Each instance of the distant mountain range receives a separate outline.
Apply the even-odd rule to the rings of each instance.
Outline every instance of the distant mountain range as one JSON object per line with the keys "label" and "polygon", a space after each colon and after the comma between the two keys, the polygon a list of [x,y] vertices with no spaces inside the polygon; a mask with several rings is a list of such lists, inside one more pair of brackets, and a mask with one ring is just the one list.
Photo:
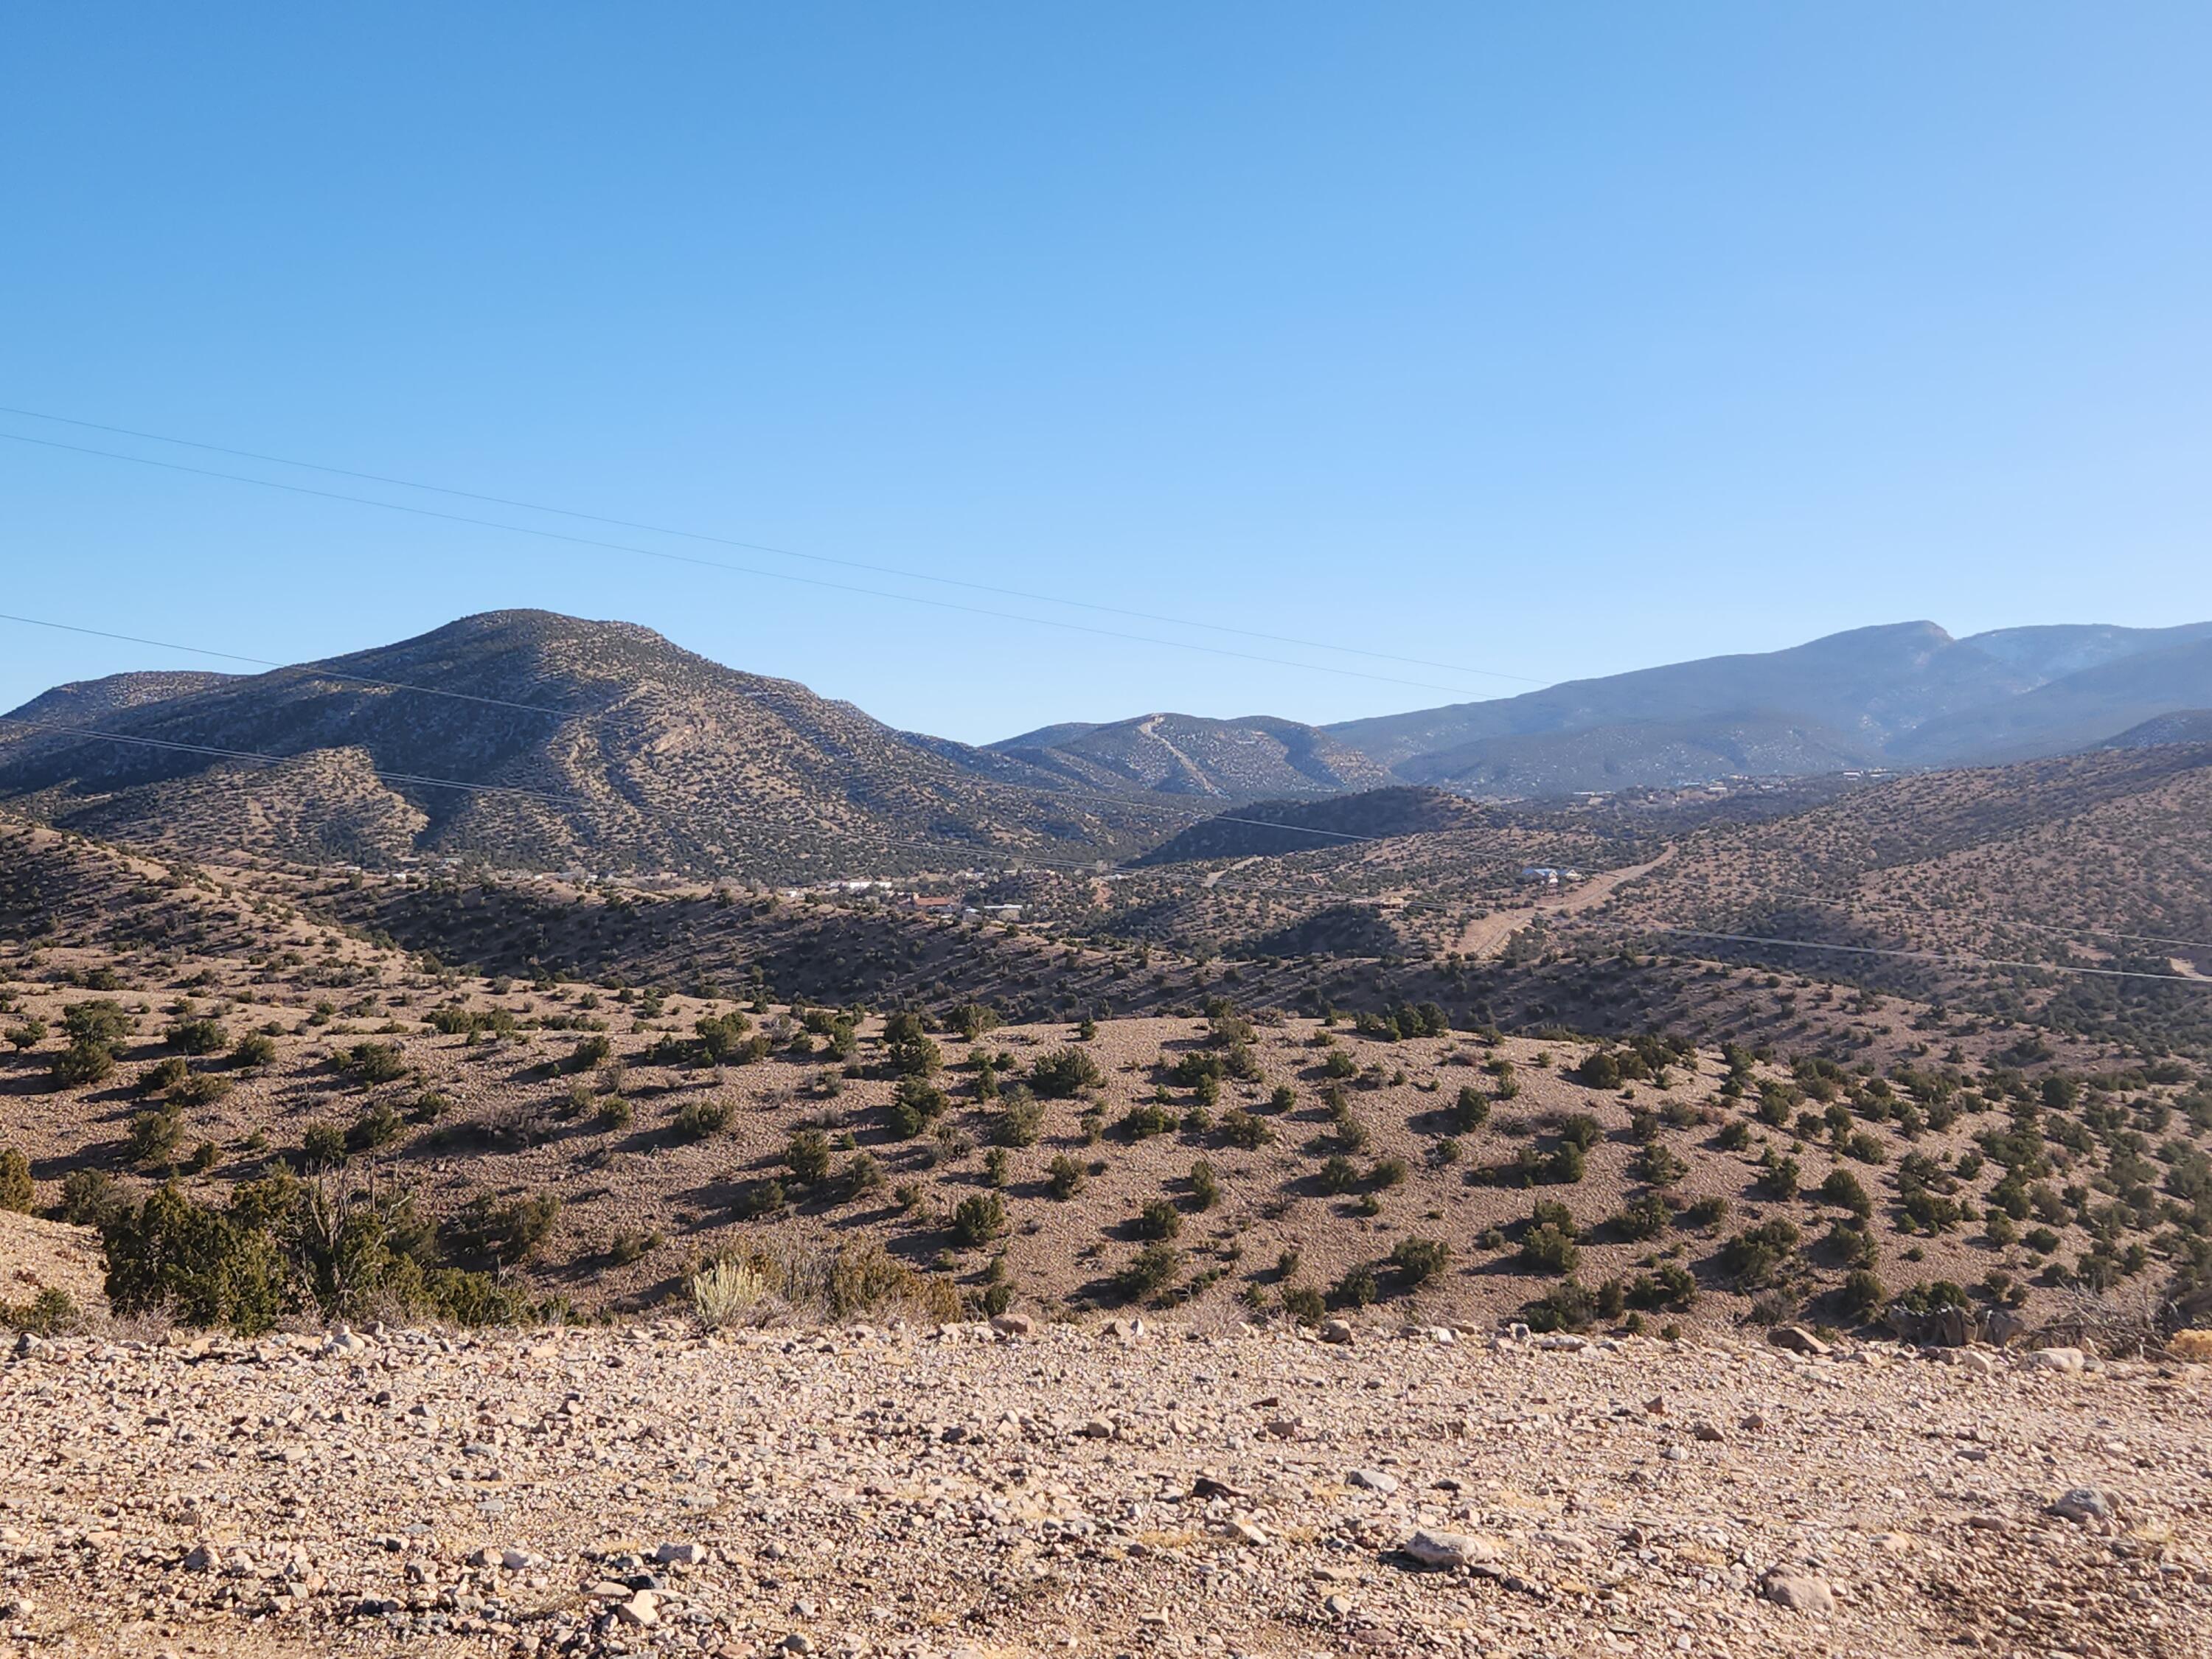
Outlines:
{"label": "distant mountain range", "polygon": [[[1410,786],[1492,800],[1879,767],[1918,769],[2002,763],[2089,749],[2191,739],[2212,714],[2212,623],[2163,629],[2069,626],[2007,629],[1957,640],[1929,622],[1857,629],[1775,653],[1714,658],[1323,728],[1263,715],[1220,720],[1162,712],[1112,723],[1053,725],[983,748],[895,729],[795,684],[726,669],[639,627],[520,610],[472,617],[398,644],[257,676],[137,672],[56,688],[0,722],[0,803],[103,838],[380,864],[415,854],[466,855],[523,867],[666,871],[779,879],[1130,857],[1168,842],[1200,811],[1255,801],[1305,802]],[[1352,815],[1425,817],[1444,811],[1432,796],[1384,793]]]}
{"label": "distant mountain range", "polygon": [[2013,629],[1956,640],[1932,622],[1855,629],[1774,653],[1712,658],[1558,685],[1525,695],[1332,725],[1328,733],[1388,767],[1397,778],[1483,796],[1522,796],[1699,782],[1726,776],[1802,775],[1865,766],[1918,767],[1996,763],[2094,747],[2155,716],[2212,704],[2212,622],[2156,630],[2092,625]]}

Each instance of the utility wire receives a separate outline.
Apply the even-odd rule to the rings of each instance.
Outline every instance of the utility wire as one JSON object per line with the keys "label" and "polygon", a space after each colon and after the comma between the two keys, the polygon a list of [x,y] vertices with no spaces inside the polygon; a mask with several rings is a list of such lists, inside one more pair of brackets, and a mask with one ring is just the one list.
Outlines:
{"label": "utility wire", "polygon": [[650,548],[433,509],[9,433],[0,433],[0,440],[441,521],[532,537],[570,545],[617,552],[842,592],[878,598],[945,611],[1310,672],[1317,672],[1468,696],[1467,689],[1336,665],[1311,664],[1224,647],[1139,635],[1069,621],[1030,617],[980,606],[891,592]]}
{"label": "utility wire", "polygon": [[1950,966],[1999,968],[2114,978],[2163,981],[2212,988],[2212,980],[2190,975],[1950,954],[1924,951],[1846,945],[1686,928],[1655,924],[1652,930],[1668,935],[1746,945],[1782,946],[1871,957],[1906,959]]}
{"label": "utility wire", "polygon": [[796,550],[526,501],[335,466],[0,404],[0,414],[12,415],[228,456],[603,525],[983,592],[1176,626],[1536,685],[1550,684],[1536,678],[1171,616]]}

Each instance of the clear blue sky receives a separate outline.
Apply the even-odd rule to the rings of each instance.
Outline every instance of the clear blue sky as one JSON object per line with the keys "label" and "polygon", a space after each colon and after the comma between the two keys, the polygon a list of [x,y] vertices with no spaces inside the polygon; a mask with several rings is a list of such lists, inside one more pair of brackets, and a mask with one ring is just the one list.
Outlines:
{"label": "clear blue sky", "polygon": [[[2212,157],[2212,10],[2193,4],[983,4],[153,6],[11,6],[0,21],[0,403],[708,532],[1553,679],[1928,616],[1958,631],[2063,619],[2160,624],[2211,617]],[[898,724],[969,738],[1160,708],[1332,720],[1515,690],[1512,683],[1286,650],[1458,692],[1217,658],[655,562],[0,442],[0,608],[290,660],[385,641],[478,609],[529,605],[642,622],[731,665],[796,678]],[[193,659],[0,623],[0,708],[61,679]],[[228,465],[9,416],[0,430]]]}

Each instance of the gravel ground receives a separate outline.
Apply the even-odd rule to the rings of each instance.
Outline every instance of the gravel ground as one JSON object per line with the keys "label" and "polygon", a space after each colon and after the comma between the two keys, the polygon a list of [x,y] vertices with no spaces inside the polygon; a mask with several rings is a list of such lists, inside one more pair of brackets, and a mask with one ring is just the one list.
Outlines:
{"label": "gravel ground", "polygon": [[1462,1330],[1359,1328],[1342,1344],[1269,1332],[1066,1326],[750,1332],[712,1338],[675,1325],[454,1337],[417,1332],[130,1342],[22,1340],[0,1374],[0,1653],[258,1654],[337,1653],[1078,1654],[1917,1655],[1954,1651],[2140,1656],[2212,1654],[2211,1381],[2202,1368],[1966,1352],[1948,1364],[1871,1346],[1808,1357],[1741,1343],[1498,1340]]}

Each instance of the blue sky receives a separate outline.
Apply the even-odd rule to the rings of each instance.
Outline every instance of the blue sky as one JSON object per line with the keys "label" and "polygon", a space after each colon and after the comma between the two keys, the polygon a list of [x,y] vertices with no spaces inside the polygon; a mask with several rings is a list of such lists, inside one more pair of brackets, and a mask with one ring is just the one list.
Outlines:
{"label": "blue sky", "polygon": [[[2044,621],[2171,623],[2212,617],[2212,215],[2205,200],[2212,13],[2197,5],[1310,4],[152,7],[88,3],[0,19],[1,404],[864,561],[1549,681],[1925,616],[1959,631]],[[1331,720],[1521,690],[1524,682],[1240,640],[657,538],[656,548],[1295,661],[1256,662],[693,568],[0,441],[0,610],[291,660],[400,638],[470,611],[526,605],[641,622],[732,665],[796,678],[898,724],[971,739],[1161,708]],[[194,659],[0,623],[0,708],[61,679]],[[647,539],[3,416],[0,429],[621,540]]]}

